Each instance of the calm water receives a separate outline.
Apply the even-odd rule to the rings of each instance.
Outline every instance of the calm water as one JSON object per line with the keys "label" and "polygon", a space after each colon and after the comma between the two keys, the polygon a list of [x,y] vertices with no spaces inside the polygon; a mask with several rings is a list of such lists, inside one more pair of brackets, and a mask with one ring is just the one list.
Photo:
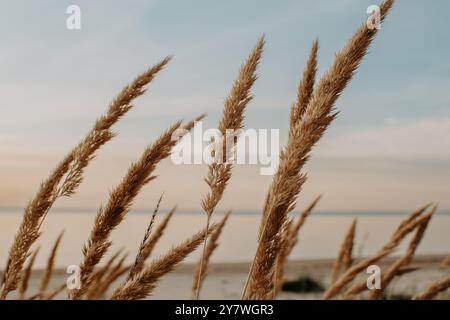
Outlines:
{"label": "calm water", "polygon": [[[62,267],[72,264],[79,264],[81,257],[81,248],[88,235],[94,220],[94,214],[76,212],[54,212],[49,214],[43,226],[43,235],[39,242],[41,250],[36,262],[37,268],[45,265],[47,256],[58,233],[64,229],[65,233],[60,251],[57,258],[57,266]],[[309,218],[301,232],[299,243],[292,254],[292,258],[327,258],[334,257],[339,247],[343,237],[354,216],[350,214],[324,214],[316,213]],[[256,214],[247,214],[239,213],[231,216],[222,236],[220,246],[216,251],[213,259],[217,262],[235,262],[251,260],[255,252],[257,231],[260,221],[260,216]],[[406,214],[382,214],[369,213],[358,215],[358,220],[355,255],[366,255],[372,253],[384,244],[400,220],[404,218]],[[175,215],[168,227],[165,234],[155,249],[154,255],[159,255],[172,246],[185,239],[202,228],[205,220],[203,214],[181,213]],[[114,250],[125,246],[129,251],[131,260],[135,254],[149,221],[149,215],[131,213],[126,219],[113,233]],[[450,252],[450,214],[438,214],[433,218],[423,241],[418,250],[418,254],[441,254]],[[0,212],[0,267],[5,265],[8,250],[21,219],[21,212]],[[186,260],[190,262],[196,260],[198,253],[194,253]],[[222,215],[217,213],[216,220],[220,219]],[[403,243],[400,250],[408,244]],[[162,214],[157,218],[162,219]]]}

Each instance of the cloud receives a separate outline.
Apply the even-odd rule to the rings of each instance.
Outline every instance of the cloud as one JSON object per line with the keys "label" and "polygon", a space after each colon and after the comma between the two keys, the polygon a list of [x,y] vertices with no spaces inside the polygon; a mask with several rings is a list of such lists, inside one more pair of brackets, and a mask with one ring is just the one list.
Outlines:
{"label": "cloud", "polygon": [[450,118],[423,118],[410,121],[402,121],[393,119],[389,119],[382,125],[375,127],[354,130],[334,136],[328,135],[319,145],[317,151],[317,156],[327,158],[367,158],[408,159],[443,160],[450,160]]}

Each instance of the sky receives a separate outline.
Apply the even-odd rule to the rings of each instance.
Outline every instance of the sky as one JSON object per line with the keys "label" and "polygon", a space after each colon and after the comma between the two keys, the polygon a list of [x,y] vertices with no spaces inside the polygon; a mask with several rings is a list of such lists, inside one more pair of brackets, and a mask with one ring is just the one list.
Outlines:
{"label": "sky", "polygon": [[[167,55],[175,58],[150,86],[145,96],[138,99],[133,109],[114,129],[119,135],[103,148],[87,171],[84,182],[75,197],[57,202],[58,208],[96,208],[107,199],[108,193],[120,180],[133,160],[137,159],[144,148],[177,119],[190,119],[206,111],[205,127],[215,128],[221,116],[223,103],[240,66],[260,36],[264,34],[267,42],[253,91],[254,97],[247,110],[245,124],[248,128],[280,130],[281,144],[286,141],[290,105],[295,100],[296,88],[313,40],[319,39],[319,77],[328,69],[336,53],[367,17],[366,8],[378,1],[370,0],[272,1],[162,1],[52,0],[27,1],[1,1],[0,22],[0,98],[0,208],[21,208],[27,203],[51,169],[84,135],[118,92],[138,74]],[[307,167],[308,179],[299,197],[299,207],[304,207],[317,195],[324,194],[318,210],[356,211],[411,210],[429,202],[437,202],[442,210],[450,210],[450,52],[449,1],[397,0],[357,73],[336,104],[340,114],[313,152]],[[164,192],[163,208],[177,204],[180,209],[197,210],[207,189],[204,179],[206,166],[176,165],[166,160],[157,169],[158,178],[144,189],[136,201],[134,208],[152,208],[160,194]],[[261,210],[271,180],[271,176],[260,176],[258,166],[241,165],[236,167],[219,209]],[[81,30],[70,30],[66,28],[67,7],[74,4],[81,8]]]}

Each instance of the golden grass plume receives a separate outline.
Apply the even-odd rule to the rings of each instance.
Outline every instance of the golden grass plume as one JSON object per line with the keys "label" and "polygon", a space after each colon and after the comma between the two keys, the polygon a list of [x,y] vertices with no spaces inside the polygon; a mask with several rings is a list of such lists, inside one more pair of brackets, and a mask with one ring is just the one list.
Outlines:
{"label": "golden grass plume", "polygon": [[157,227],[154,232],[151,233],[141,250],[139,250],[139,255],[136,260],[135,263],[130,271],[130,275],[129,278],[133,277],[136,274],[140,272],[143,268],[146,260],[148,259],[157,243],[161,238],[171,219],[176,210],[176,207],[173,207],[167,214],[165,217]]}
{"label": "golden grass plume", "polygon": [[428,225],[431,219],[437,208],[437,206],[434,206],[430,213],[427,214],[424,221],[417,228],[415,233],[413,237],[410,241],[409,245],[404,255],[398,259],[389,267],[387,271],[382,273],[381,282],[381,290],[372,290],[369,295],[369,299],[375,300],[380,298],[392,280],[393,279],[412,262],[415,252],[421,241],[424,235]]}
{"label": "golden grass plume", "polygon": [[[280,232],[286,223],[287,213],[294,209],[297,197],[306,178],[302,170],[309,157],[313,146],[317,143],[336,116],[336,112],[333,109],[335,103],[341,93],[347,85],[367,51],[370,44],[377,33],[377,29],[369,29],[365,22],[355,33],[345,47],[337,54],[333,63],[329,70],[324,74],[314,90],[311,98],[299,122],[290,130],[287,145],[280,155],[280,162],[266,198],[261,225],[261,232],[257,250],[242,297],[246,299],[267,299],[273,288],[273,276],[275,260],[280,247]],[[382,21],[393,4],[393,0],[387,0],[380,6]]]}
{"label": "golden grass plume", "polygon": [[95,156],[95,152],[107,142],[113,138],[114,134],[110,129],[120,118],[132,108],[131,104],[134,99],[142,95],[145,91],[145,86],[151,82],[159,71],[171,60],[169,56],[140,75],[129,85],[125,87],[111,103],[106,113],[99,118],[92,129],[80,143],[68,153],[52,172],[48,178],[42,182],[35,196],[26,207],[22,221],[9,252],[9,257],[3,279],[0,299],[5,299],[8,293],[16,289],[19,282],[23,265],[32,245],[40,235],[40,227],[53,204],[59,198],[65,196],[71,196],[82,182],[84,170]]}
{"label": "golden grass plume", "polygon": [[[429,218],[426,216],[421,217],[416,215],[417,211],[402,222],[395,231],[387,243],[375,254],[362,260],[350,268],[334,283],[328,288],[324,295],[324,299],[330,299],[340,293],[343,288],[354,279],[355,276],[364,269],[390,254],[400,243],[405,237],[425,221]],[[357,284],[346,291],[345,296],[353,295],[360,292],[361,285]],[[418,210],[422,212],[425,211],[427,207]],[[411,220],[411,216],[415,216],[415,220]],[[407,221],[407,224],[403,223]]]}
{"label": "golden grass plume", "polygon": [[151,218],[150,222],[147,228],[135,259],[135,261],[130,269],[128,278],[131,278],[138,272],[142,269],[142,267],[144,264],[147,257],[145,250],[155,221],[156,216],[159,210],[163,195],[161,195],[153,212]]}
{"label": "golden grass plume", "polygon": [[[192,289],[192,299],[197,299],[197,292],[200,293],[203,282],[207,275],[209,262],[212,255],[215,250],[219,245],[218,241],[228,219],[232,211],[228,211],[224,216],[218,223],[216,229],[212,232],[206,248],[205,254],[201,256],[198,262],[195,269],[194,273]],[[204,266],[201,268],[200,266]],[[200,260],[201,258],[203,261]]]}
{"label": "golden grass plume", "polygon": [[[161,277],[170,272],[188,255],[194,251],[202,242],[205,236],[205,229],[193,235],[191,238],[190,238],[179,245],[169,250],[165,255],[154,261],[150,265],[145,268],[138,274],[131,279],[124,282],[119,287],[115,289],[111,297],[114,300],[130,300],[143,299],[150,295]],[[208,235],[216,229],[217,225],[213,224],[208,231]]]}
{"label": "golden grass plume", "polygon": [[39,293],[38,293],[40,297],[44,297],[46,295],[46,291],[53,273],[57,252],[64,234],[63,230],[56,239],[48,259],[46,268],[43,275],[39,289]]}
{"label": "golden grass plume", "polygon": [[279,253],[277,258],[275,275],[274,296],[277,296],[281,291],[282,286],[284,281],[284,267],[293,249],[298,242],[298,238],[299,232],[301,228],[304,224],[306,220],[312,212],[321,198],[319,195],[308,207],[304,209],[302,213],[294,220],[291,220],[288,224],[282,237],[282,242],[281,249]]}
{"label": "golden grass plume", "polygon": [[29,259],[29,261],[26,267],[23,272],[24,272],[23,276],[21,279],[21,281],[19,289],[19,299],[21,300],[25,299],[25,297],[28,287],[29,280],[30,278],[35,260],[39,252],[40,248],[38,247],[31,255]]}
{"label": "golden grass plume", "polygon": [[352,254],[354,242],[357,220],[358,219],[354,218],[348,230],[335,261],[332,271],[331,279],[331,283],[335,282],[341,270],[345,271],[351,266],[352,260]]}
{"label": "golden grass plume", "polygon": [[[226,187],[231,177],[232,164],[229,163],[233,146],[234,140],[238,138],[238,131],[243,128],[244,114],[247,105],[252,100],[251,89],[257,78],[256,71],[261,58],[265,42],[264,35],[259,40],[247,59],[241,67],[239,73],[238,77],[233,84],[231,91],[226,99],[224,103],[223,114],[218,127],[222,137],[221,141],[215,141],[212,145],[212,155],[215,159],[208,167],[208,174],[204,180],[208,185],[210,190],[203,199],[201,204],[203,209],[207,216],[206,227],[206,233],[208,233],[208,229],[212,215],[217,205],[222,198]],[[208,238],[206,235],[204,241],[200,266],[200,275],[202,272],[203,264]],[[228,136],[228,130],[233,130],[234,134],[231,138]],[[196,298],[197,300],[200,292],[196,292]],[[200,283],[198,283],[196,288],[200,289]],[[199,276],[198,281],[202,281]],[[232,137],[233,141],[230,141]]]}
{"label": "golden grass plume", "polygon": [[[84,259],[80,266],[81,288],[72,290],[70,294],[72,299],[79,299],[85,294],[90,284],[93,280],[91,276],[95,266],[96,266],[107,251],[111,244],[109,237],[111,233],[123,220],[130,209],[134,199],[145,185],[155,178],[152,174],[160,161],[168,157],[178,140],[173,139],[173,135],[181,126],[181,122],[176,122],[151,145],[147,147],[137,162],[132,164],[127,173],[118,186],[116,186],[110,194],[107,205],[98,210],[95,222],[89,239],[83,250]],[[203,118],[203,115],[185,125],[183,129],[187,131],[191,130],[195,123]]]}

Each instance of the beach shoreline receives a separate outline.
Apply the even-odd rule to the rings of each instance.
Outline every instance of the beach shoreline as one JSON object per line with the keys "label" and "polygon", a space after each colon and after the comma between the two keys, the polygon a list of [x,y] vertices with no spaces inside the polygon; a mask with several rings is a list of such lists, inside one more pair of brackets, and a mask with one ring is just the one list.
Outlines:
{"label": "beach shoreline", "polygon": [[[240,299],[242,289],[250,266],[249,262],[225,262],[221,263],[211,263],[202,291],[201,298],[214,300],[219,299]],[[449,273],[450,268],[444,269],[440,268],[440,264],[445,257],[444,255],[418,255],[410,265],[420,269],[396,279],[387,290],[392,297],[402,297],[407,298],[424,289],[433,281]],[[150,299],[190,299],[191,295],[192,280],[195,264],[186,263],[180,265],[172,272],[163,277]],[[329,286],[331,269],[335,259],[309,259],[307,260],[294,260],[287,263],[285,269],[285,280],[290,281],[303,277],[310,278],[325,287]],[[306,293],[295,293],[282,291],[278,299],[321,299],[322,292]],[[32,272],[29,285],[28,295],[34,295],[38,289],[43,270],[39,269]],[[50,285],[50,290],[64,283],[68,276],[63,268],[55,269]],[[384,259],[379,265],[382,272],[395,260],[395,256]],[[62,292],[55,299],[66,299],[67,292]],[[107,297],[111,290],[118,285],[124,278],[120,278],[108,292]],[[450,295],[444,292],[439,298],[448,299]],[[359,278],[368,277],[368,275],[361,273]],[[11,294],[11,298],[15,298],[15,294]]]}

